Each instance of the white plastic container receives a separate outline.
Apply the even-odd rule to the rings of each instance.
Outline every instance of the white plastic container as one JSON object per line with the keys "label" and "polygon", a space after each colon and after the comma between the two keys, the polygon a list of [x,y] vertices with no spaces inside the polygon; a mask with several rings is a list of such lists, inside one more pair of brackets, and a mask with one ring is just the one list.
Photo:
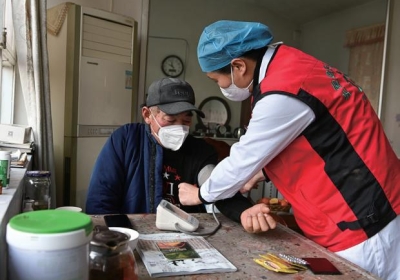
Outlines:
{"label": "white plastic container", "polygon": [[87,280],[89,276],[89,244],[92,237],[92,233],[93,225],[90,217],[86,214],[63,210],[39,210],[20,214],[13,217],[7,225],[6,237],[8,246],[8,270],[9,279],[18,280],[67,280],[78,279]]}

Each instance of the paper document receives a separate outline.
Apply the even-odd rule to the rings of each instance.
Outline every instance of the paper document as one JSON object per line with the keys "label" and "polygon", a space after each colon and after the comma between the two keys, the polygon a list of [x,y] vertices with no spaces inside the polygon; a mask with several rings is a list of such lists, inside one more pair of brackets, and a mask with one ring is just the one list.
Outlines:
{"label": "paper document", "polygon": [[161,233],[157,234],[141,234],[137,246],[137,250],[151,277],[156,277],[176,275],[199,274],[208,273],[233,272],[238,269],[216,249],[203,237],[199,236],[193,236],[181,233]]}

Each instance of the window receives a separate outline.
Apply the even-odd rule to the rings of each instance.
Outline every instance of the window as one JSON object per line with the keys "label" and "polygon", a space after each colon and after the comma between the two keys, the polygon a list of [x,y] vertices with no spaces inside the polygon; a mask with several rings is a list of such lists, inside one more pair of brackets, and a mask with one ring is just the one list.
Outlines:
{"label": "window", "polygon": [[385,30],[385,24],[380,24],[349,30],[346,35],[346,47],[350,48],[349,71],[349,75],[364,91],[371,103],[376,113],[380,115],[379,109],[380,95],[380,87],[381,83]]}
{"label": "window", "polygon": [[0,87],[1,91],[0,98],[0,123],[4,123],[9,124],[13,123],[14,107],[15,72],[16,58],[14,43],[14,36],[11,13],[11,0],[0,0],[0,7],[3,7],[2,12],[0,15],[0,56],[1,60],[0,63]]}

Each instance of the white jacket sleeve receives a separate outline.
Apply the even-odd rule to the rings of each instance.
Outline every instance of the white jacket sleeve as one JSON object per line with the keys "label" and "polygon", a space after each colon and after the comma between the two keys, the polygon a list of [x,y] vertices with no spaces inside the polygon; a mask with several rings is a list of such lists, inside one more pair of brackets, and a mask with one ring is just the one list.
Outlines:
{"label": "white jacket sleeve", "polygon": [[315,118],[313,111],[304,103],[296,98],[279,94],[273,94],[265,97],[257,103],[252,113],[252,117],[246,132],[240,139],[240,141],[232,145],[230,152],[230,156],[226,158],[217,165],[211,174],[210,178],[201,186],[200,193],[201,198],[208,202],[212,202],[231,197],[250,179],[293,141]]}

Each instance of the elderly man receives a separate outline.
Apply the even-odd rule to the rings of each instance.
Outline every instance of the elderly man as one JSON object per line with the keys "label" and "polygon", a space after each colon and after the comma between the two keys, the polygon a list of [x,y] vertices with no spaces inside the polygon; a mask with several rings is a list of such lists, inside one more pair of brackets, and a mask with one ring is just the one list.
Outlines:
{"label": "elderly man", "polygon": [[[177,79],[165,78],[152,83],[149,88],[146,103],[142,108],[142,115],[145,123],[133,123],[122,126],[112,134],[101,151],[94,167],[89,187],[86,205],[86,212],[92,214],[123,213],[154,213],[160,201],[164,199],[180,207],[187,212],[205,212],[204,204],[193,206],[181,206],[178,195],[178,185],[182,182],[187,182],[199,186],[207,179],[217,162],[217,154],[213,147],[208,144],[203,140],[188,135],[194,111],[204,118],[204,113],[195,107],[195,98],[193,89],[187,82]],[[217,202],[216,205],[221,212],[233,220],[247,223],[251,226],[253,217],[262,212],[267,213],[269,209],[262,209],[261,205],[254,206],[238,192],[234,197]],[[275,228],[276,222],[270,217],[270,224],[263,223],[263,227]],[[255,223],[256,231],[260,225]]]}

